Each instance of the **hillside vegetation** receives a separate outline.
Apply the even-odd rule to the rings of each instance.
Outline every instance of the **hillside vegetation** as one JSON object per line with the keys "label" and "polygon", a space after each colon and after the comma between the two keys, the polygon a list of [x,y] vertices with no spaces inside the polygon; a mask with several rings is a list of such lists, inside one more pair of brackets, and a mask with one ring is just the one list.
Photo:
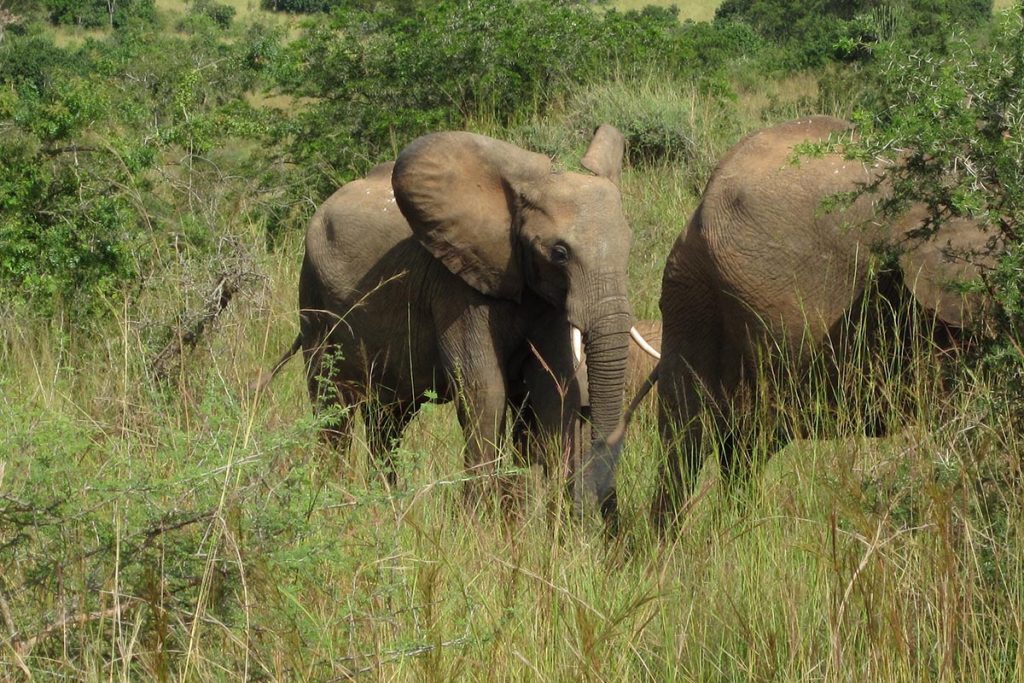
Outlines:
{"label": "hillside vegetation", "polygon": [[[2,0],[0,42],[0,680],[542,680],[1017,681],[1024,678],[1024,501],[1021,489],[1024,375],[1024,10],[1019,3],[993,15],[986,2],[945,0],[688,3],[681,11],[624,2],[417,0],[334,2],[307,7],[200,0]],[[821,428],[768,459],[744,493],[726,497],[708,467],[675,535],[661,539],[647,520],[662,450],[650,402],[633,428],[618,479],[622,532],[614,539],[572,517],[562,483],[504,464],[529,492],[513,512],[463,507],[463,438],[451,406],[428,405],[414,421],[398,451],[400,486],[389,490],[369,462],[361,430],[351,453],[336,453],[318,440],[300,360],[294,359],[264,393],[248,388],[296,335],[296,295],[305,223],[325,197],[429,130],[474,130],[550,155],[560,168],[575,169],[596,124],[610,121],[628,138],[622,197],[634,233],[629,292],[638,317],[657,317],[661,269],[719,157],[747,132],[812,112],[852,118],[861,130],[863,157],[913,152],[897,197],[925,201],[938,216],[975,215],[1007,244],[1002,259],[973,288],[990,312],[963,355],[945,363],[922,338],[912,340],[913,372],[896,376],[880,361],[871,377],[850,376],[850,401],[867,383],[881,387],[879,413],[893,428],[888,438],[834,437],[834,426],[857,418],[823,411]],[[786,410],[818,410],[818,397],[794,395]]]}

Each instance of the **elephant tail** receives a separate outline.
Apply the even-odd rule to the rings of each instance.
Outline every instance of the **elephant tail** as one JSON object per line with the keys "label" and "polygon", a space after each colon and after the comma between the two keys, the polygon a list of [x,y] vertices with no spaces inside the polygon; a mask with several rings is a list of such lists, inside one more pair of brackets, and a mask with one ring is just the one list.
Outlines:
{"label": "elephant tail", "polygon": [[286,350],[269,371],[263,372],[258,380],[250,384],[250,389],[254,392],[262,392],[293,355],[302,347],[302,336],[300,332],[296,337],[290,347]]}
{"label": "elephant tail", "polygon": [[629,405],[623,413],[618,425],[612,434],[607,439],[607,443],[618,443],[623,440],[634,414],[647,395],[657,382],[659,377],[660,361],[654,368],[637,391]]}

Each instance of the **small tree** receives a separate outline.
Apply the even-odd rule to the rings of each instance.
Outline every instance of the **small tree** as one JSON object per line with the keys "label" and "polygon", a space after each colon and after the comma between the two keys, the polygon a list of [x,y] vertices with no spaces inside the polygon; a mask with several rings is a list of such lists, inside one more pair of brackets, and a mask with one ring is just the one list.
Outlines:
{"label": "small tree", "polygon": [[1024,5],[1020,4],[1003,16],[980,49],[963,40],[949,42],[943,54],[909,52],[903,44],[889,47],[889,61],[878,72],[864,109],[856,116],[862,135],[863,151],[871,155],[901,150],[906,159],[892,179],[896,200],[920,202],[929,207],[935,226],[950,216],[971,216],[987,227],[1001,254],[995,264],[979,261],[980,254],[948,254],[949,258],[975,259],[982,273],[979,281],[961,284],[985,298],[989,315],[982,335],[988,340],[981,358],[983,365],[997,370],[1003,387],[1024,398]]}

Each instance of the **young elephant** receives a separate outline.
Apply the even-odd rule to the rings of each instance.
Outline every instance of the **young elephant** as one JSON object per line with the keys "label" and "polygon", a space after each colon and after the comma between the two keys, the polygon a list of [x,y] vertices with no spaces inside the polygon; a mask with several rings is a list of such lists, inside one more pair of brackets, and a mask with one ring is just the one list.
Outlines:
{"label": "young elephant", "polygon": [[[756,427],[750,417],[765,387],[755,387],[760,362],[768,361],[768,372],[808,383],[812,362],[829,378],[850,355],[854,337],[865,333],[869,339],[895,322],[876,312],[918,306],[934,315],[942,326],[960,327],[968,310],[964,298],[942,286],[951,279],[969,278],[973,271],[961,261],[955,265],[943,257],[943,248],[984,247],[987,236],[968,220],[950,219],[934,239],[918,244],[912,238],[927,216],[923,207],[913,206],[899,219],[886,224],[873,203],[888,193],[883,182],[881,194],[862,194],[851,205],[825,209],[822,200],[841,192],[850,192],[880,179],[884,166],[868,167],[834,152],[815,158],[797,155],[793,146],[849,133],[849,123],[827,117],[813,117],[774,126],[745,138],[727,153],[713,172],[698,208],[671,250],[664,271],[660,304],[664,333],[659,383],[659,426],[668,457],[653,509],[655,520],[664,524],[679,501],[687,496],[708,452],[717,444],[724,480],[746,471]],[[868,282],[876,261],[872,247],[896,241],[908,244],[899,257],[899,271],[886,274],[881,284]],[[697,413],[709,407],[721,442],[712,445]],[[889,293],[887,303],[871,308],[860,305],[880,291]],[[775,442],[780,448],[792,433],[783,426]],[[872,322],[856,321],[863,310],[876,311]]]}
{"label": "young elephant", "polygon": [[[626,268],[631,239],[618,188],[624,142],[618,130],[605,124],[598,129],[581,163],[595,175],[555,172],[549,158],[491,138],[466,132],[437,133],[418,138],[403,150],[395,163],[378,167],[365,178],[345,185],[321,206],[310,223],[299,286],[301,332],[293,349],[301,345],[306,360],[309,393],[316,406],[362,404],[371,451],[387,461],[389,452],[418,407],[434,395],[439,401],[455,400],[467,442],[466,468],[475,475],[493,471],[512,387],[520,386],[524,362],[536,349],[556,381],[570,389],[567,404],[556,416],[545,413],[545,430],[565,434],[579,399],[570,344],[571,329],[579,329],[590,363],[588,384],[594,437],[592,454],[581,469],[576,494],[581,503],[614,514],[614,472],[621,444],[606,441],[620,420],[631,315],[628,301]],[[330,429],[330,438],[343,446],[349,437],[352,413],[342,411],[343,418]]]}

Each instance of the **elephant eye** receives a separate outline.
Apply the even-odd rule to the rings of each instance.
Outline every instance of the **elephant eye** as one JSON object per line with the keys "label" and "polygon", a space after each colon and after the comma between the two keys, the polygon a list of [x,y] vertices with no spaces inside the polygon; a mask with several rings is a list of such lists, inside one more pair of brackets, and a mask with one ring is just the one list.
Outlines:
{"label": "elephant eye", "polygon": [[569,251],[567,246],[563,244],[557,244],[552,247],[551,254],[551,258],[554,263],[561,265],[568,263],[569,259]]}

